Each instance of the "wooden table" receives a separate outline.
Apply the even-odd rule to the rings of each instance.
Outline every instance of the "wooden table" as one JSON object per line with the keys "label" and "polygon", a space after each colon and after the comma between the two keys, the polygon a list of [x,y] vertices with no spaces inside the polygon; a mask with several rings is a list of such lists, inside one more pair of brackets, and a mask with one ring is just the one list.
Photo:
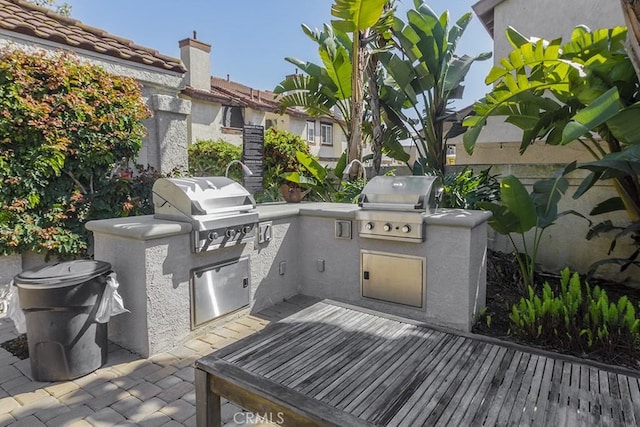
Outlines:
{"label": "wooden table", "polygon": [[640,387],[637,377],[521,350],[427,328],[416,323],[378,314],[344,305],[325,301],[318,303],[197,361],[195,371],[198,426],[221,426],[220,396],[280,425],[366,426],[473,425],[623,425],[636,426],[640,420]]}

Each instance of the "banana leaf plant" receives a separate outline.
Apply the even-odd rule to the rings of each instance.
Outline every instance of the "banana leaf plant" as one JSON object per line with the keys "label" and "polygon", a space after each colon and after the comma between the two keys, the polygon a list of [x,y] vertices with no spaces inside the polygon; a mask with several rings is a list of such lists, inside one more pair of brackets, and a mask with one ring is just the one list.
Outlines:
{"label": "banana leaf plant", "polygon": [[[481,131],[490,116],[502,116],[508,122],[522,130],[521,154],[536,140],[543,140],[550,145],[581,144],[596,161],[579,165],[568,165],[567,172],[577,168],[588,170],[588,174],[574,195],[577,199],[598,181],[611,180],[618,195],[602,203],[593,210],[593,214],[625,209],[634,230],[640,221],[640,155],[640,82],[625,47],[627,28],[620,27],[592,31],[582,25],[574,29],[569,41],[527,38],[510,27],[505,33],[514,50],[491,70],[485,81],[489,85],[493,85],[492,91],[474,105],[476,115],[467,117],[463,124],[469,128],[463,137],[465,149],[471,154]],[[638,251],[627,259],[637,264]],[[595,231],[602,232],[607,228],[600,225]],[[640,241],[636,232],[631,234],[636,241]],[[619,264],[618,258],[611,261]]]}
{"label": "banana leaf plant", "polygon": [[[544,232],[562,216],[572,214],[586,219],[583,215],[571,210],[558,212],[558,204],[568,187],[568,180],[562,175],[535,182],[531,193],[529,193],[519,179],[512,175],[504,177],[500,185],[501,203],[481,202],[477,204],[479,208],[491,211],[493,215],[489,220],[489,225],[498,233],[508,236],[513,246],[523,281],[521,290],[526,291],[530,286],[535,289],[534,276],[538,251]],[[519,238],[523,252],[520,253],[515,238],[516,234]],[[526,238],[526,233],[533,230],[530,240]]]}
{"label": "banana leaf plant", "polygon": [[491,53],[485,53],[475,56],[459,56],[456,52],[457,45],[472,17],[471,13],[466,13],[451,25],[448,10],[439,16],[422,0],[414,0],[415,9],[408,10],[406,23],[396,16],[393,28],[393,34],[397,50],[379,53],[379,58],[385,69],[387,75],[381,88],[381,101],[389,125],[403,128],[415,144],[418,152],[420,167],[414,169],[414,173],[423,173],[428,169],[444,172],[446,151],[445,143],[448,136],[445,132],[445,122],[457,121],[456,114],[448,108],[451,101],[462,97],[464,87],[463,82],[473,63],[491,58]]}
{"label": "banana leaf plant", "polygon": [[281,176],[288,181],[303,188],[309,189],[323,201],[332,201],[340,186],[342,176],[346,166],[347,152],[344,152],[338,161],[335,170],[331,171],[328,167],[323,166],[312,156],[300,151],[296,151],[296,157],[299,163],[303,166],[307,173],[293,172],[284,172]]}
{"label": "banana leaf plant", "polygon": [[[291,76],[279,83],[274,92],[280,95],[279,102],[282,111],[292,107],[302,107],[308,115],[315,117],[326,116],[334,118],[350,143],[350,150],[354,147],[350,141],[354,141],[353,130],[355,125],[358,130],[364,126],[362,121],[356,126],[352,120],[353,98],[353,43],[347,32],[340,30],[346,25],[334,24],[333,26],[325,25],[322,30],[311,30],[307,25],[302,25],[303,32],[318,45],[318,53],[322,63],[320,64],[289,57],[284,59],[300,69],[304,74]],[[383,151],[394,158],[406,161],[408,157],[398,139],[394,139],[392,130],[382,129],[382,141]],[[359,145],[370,133],[360,135],[354,144]],[[361,114],[367,119],[371,113],[367,110]],[[359,156],[358,153],[351,151],[350,156]],[[383,19],[388,20],[388,15],[383,14]],[[367,1],[362,7],[369,7]],[[371,22],[369,17],[365,22]],[[367,125],[371,122],[364,120]],[[352,172],[357,173],[356,167]],[[374,34],[383,30],[379,29]],[[347,25],[345,29],[351,29]],[[363,25],[361,21],[358,25]]]}

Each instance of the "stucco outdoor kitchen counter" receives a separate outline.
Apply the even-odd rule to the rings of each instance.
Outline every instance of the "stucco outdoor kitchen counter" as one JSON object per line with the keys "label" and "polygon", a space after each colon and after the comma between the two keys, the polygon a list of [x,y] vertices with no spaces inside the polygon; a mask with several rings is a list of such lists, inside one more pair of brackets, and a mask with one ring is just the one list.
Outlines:
{"label": "stucco outdoor kitchen counter", "polygon": [[[86,226],[89,231],[139,240],[149,240],[189,233],[192,229],[191,223],[157,219],[152,215],[100,220],[89,221]],[[260,221],[279,219],[301,215],[329,217],[354,218],[359,207],[355,204],[337,203],[275,203],[259,204],[256,209],[258,213]]]}

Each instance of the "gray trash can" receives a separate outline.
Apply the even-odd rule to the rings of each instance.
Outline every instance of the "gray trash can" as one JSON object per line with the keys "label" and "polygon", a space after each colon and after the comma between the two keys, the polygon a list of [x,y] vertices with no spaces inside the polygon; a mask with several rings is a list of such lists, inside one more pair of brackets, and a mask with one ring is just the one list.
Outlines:
{"label": "gray trash can", "polygon": [[95,317],[98,306],[106,286],[106,279],[111,270],[111,266],[108,262],[85,260],[59,263],[21,272],[14,279],[14,284],[18,287],[20,306],[25,315],[26,327],[32,374],[36,381],[57,381],[74,379],[95,371],[106,362],[108,345],[107,338],[107,323],[96,323]]}

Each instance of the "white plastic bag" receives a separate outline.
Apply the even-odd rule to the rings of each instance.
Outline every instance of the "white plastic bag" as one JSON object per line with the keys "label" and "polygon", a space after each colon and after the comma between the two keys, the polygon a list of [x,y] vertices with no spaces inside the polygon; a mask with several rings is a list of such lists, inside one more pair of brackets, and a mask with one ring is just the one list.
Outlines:
{"label": "white plastic bag", "polygon": [[13,282],[11,282],[9,287],[9,291],[10,295],[8,303],[7,317],[11,318],[14,323],[17,332],[21,334],[26,333],[26,320],[23,312],[20,306],[18,293],[18,289],[13,285]]}
{"label": "white plastic bag", "polygon": [[119,284],[116,277],[116,273],[112,272],[107,278],[106,287],[98,307],[96,315],[96,321],[99,323],[107,323],[111,317],[122,313],[131,312],[124,307],[122,298],[117,291]]}

